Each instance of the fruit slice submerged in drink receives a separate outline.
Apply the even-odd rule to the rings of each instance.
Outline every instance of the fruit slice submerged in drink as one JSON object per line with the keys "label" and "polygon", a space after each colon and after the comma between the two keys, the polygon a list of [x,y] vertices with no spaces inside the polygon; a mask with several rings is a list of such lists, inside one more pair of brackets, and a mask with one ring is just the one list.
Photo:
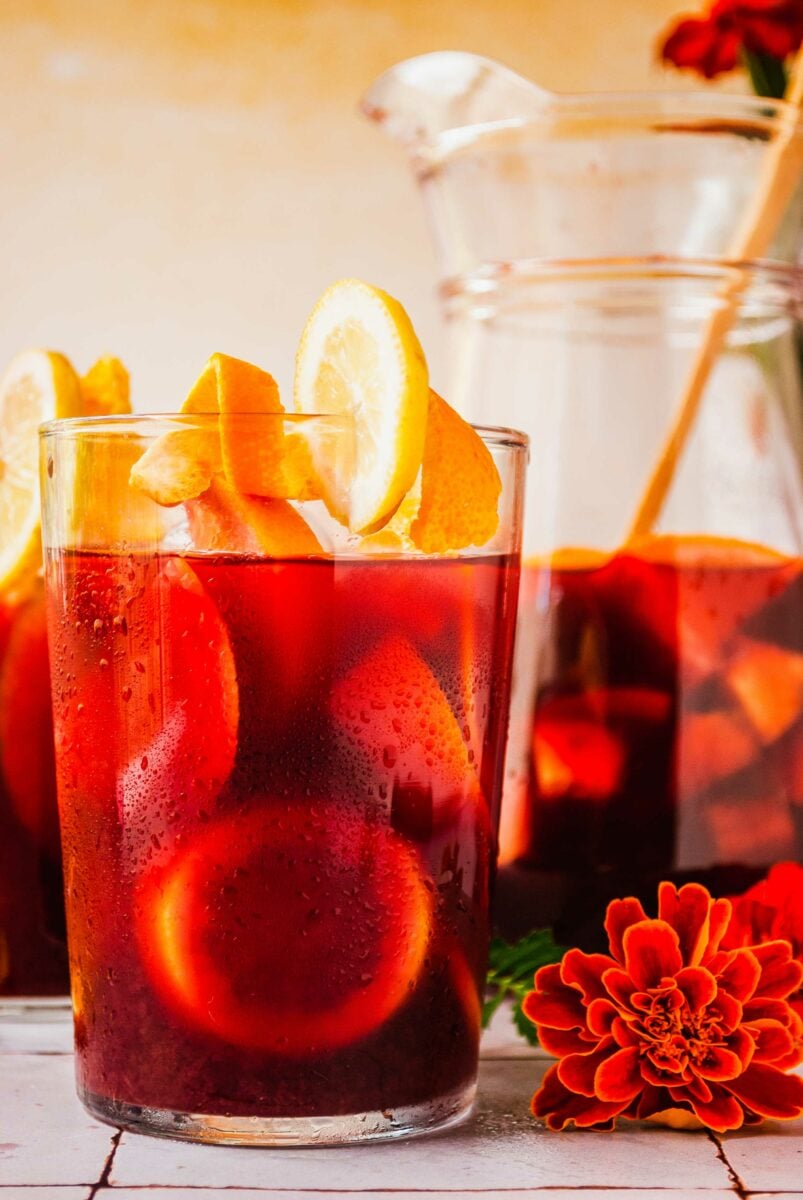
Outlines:
{"label": "fruit slice submerged in drink", "polygon": [[216,821],[182,845],[168,863],[143,875],[136,889],[136,932],[143,961],[169,1012],[178,1014],[194,1028],[241,1047],[283,1055],[304,1056],[354,1043],[375,1031],[413,995],[424,967],[433,912],[433,898],[415,851],[392,831],[334,803],[306,797],[288,805],[265,799],[259,808]]}
{"label": "fruit slice submerged in drink", "polygon": [[[60,779],[72,805],[99,815],[116,804],[131,854],[152,853],[177,811],[196,814],[210,810],[235,761],[239,703],[235,664],[226,628],[215,606],[187,561],[178,557],[147,563],[128,557],[126,588],[115,588],[99,560],[94,584],[83,591],[84,607],[74,612],[76,652],[72,659],[74,682],[55,707]],[[106,754],[96,752],[100,743],[107,745]],[[133,620],[131,605],[135,600],[137,620]]]}
{"label": "fruit slice submerged in drink", "polygon": [[640,652],[657,656],[665,672],[681,671],[685,687],[694,687],[721,667],[724,647],[745,622],[794,578],[795,566],[789,559],[765,547],[732,539],[709,537],[679,537],[666,535],[647,538],[616,555],[600,577],[600,600],[609,602],[614,620],[627,622],[626,633],[635,648],[640,630],[648,639]]}
{"label": "fruit slice submerged in drink", "polygon": [[606,801],[621,787],[634,744],[666,721],[671,709],[671,698],[667,693],[647,688],[596,688],[574,696],[561,696],[546,700],[537,708],[533,739],[534,762],[541,794],[547,799],[570,795],[597,801]]}
{"label": "fruit slice submerged in drink", "polygon": [[58,862],[60,852],[51,707],[45,605],[41,589],[37,590],[15,615],[0,677],[0,760],[3,780],[15,816],[28,833],[38,851],[43,852],[54,862]]}
{"label": "fruit slice submerged in drink", "polygon": [[752,724],[762,742],[771,743],[784,734],[803,714],[803,655],[773,644],[741,638],[736,645],[725,674],[725,681],[740,702],[743,711]]}
{"label": "fruit slice submerged in drink", "polygon": [[359,751],[381,796],[388,797],[396,828],[412,837],[452,818],[463,806],[484,805],[475,765],[469,760],[468,731],[462,729],[435,675],[406,638],[390,634],[332,687],[329,706],[348,752]]}
{"label": "fruit slice submerged in drink", "polygon": [[239,703],[235,664],[226,627],[195,573],[184,559],[167,558],[150,584],[148,603],[154,617],[147,630],[160,630],[153,645],[142,638],[140,665],[129,667],[122,695],[123,731],[132,758],[118,779],[118,800],[124,825],[154,812],[154,798],[181,799],[183,805],[207,810],[230,774],[235,758]]}

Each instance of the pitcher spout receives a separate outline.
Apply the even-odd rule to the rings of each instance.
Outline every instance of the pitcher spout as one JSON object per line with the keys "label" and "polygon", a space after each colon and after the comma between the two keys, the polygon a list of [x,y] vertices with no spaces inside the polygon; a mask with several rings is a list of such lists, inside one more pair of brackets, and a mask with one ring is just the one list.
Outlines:
{"label": "pitcher spout", "polygon": [[550,100],[551,94],[508,68],[488,58],[461,51],[441,51],[418,56],[398,63],[383,73],[362,97],[361,106],[364,113],[383,127],[391,137],[412,149],[431,145],[443,134],[453,130],[536,117]]}

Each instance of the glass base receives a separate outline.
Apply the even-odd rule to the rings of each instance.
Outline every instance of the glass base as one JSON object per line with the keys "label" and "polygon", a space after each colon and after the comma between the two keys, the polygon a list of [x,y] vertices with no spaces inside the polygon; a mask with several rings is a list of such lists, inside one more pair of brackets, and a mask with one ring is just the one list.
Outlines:
{"label": "glass base", "polygon": [[419,1136],[450,1128],[465,1120],[473,1109],[477,1083],[473,1081],[462,1088],[428,1102],[392,1109],[335,1116],[295,1117],[291,1118],[230,1116],[187,1113],[134,1105],[101,1097],[79,1089],[79,1097],[90,1114],[104,1122],[138,1133],[195,1142],[249,1146],[313,1146],[386,1140]]}

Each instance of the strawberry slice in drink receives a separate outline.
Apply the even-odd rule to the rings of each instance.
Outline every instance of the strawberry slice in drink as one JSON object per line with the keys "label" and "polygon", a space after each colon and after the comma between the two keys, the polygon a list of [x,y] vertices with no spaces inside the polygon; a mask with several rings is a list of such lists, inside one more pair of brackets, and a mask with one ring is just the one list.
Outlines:
{"label": "strawberry slice in drink", "polygon": [[343,806],[304,797],[291,804],[267,800],[262,807],[216,820],[178,847],[169,860],[143,873],[136,887],[136,933],[144,965],[168,1012],[197,1030],[251,1050],[298,1057],[345,1046],[370,1035],[410,998],[424,969],[433,914],[433,894],[417,854],[395,832]]}

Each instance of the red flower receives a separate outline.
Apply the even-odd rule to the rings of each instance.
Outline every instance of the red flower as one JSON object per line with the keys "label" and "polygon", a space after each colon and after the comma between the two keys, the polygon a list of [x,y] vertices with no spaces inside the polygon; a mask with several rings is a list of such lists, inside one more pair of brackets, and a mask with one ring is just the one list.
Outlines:
{"label": "red flower", "polygon": [[661,58],[681,68],[691,68],[709,78],[736,68],[742,52],[767,55],[783,60],[798,49],[803,41],[803,0],[716,0],[707,16],[682,18],[667,34],[661,47]]}
{"label": "red flower", "polygon": [[670,1109],[688,1110],[709,1127],[720,1132],[759,1122],[763,1118],[788,1119],[803,1115],[803,1079],[782,1070],[803,1060],[803,1052],[794,1048],[801,1034],[801,1020],[785,999],[803,983],[803,966],[792,958],[789,942],[779,940],[728,950],[719,948],[731,917],[731,901],[713,900],[705,887],[690,883],[679,890],[665,882],[659,888],[659,919],[648,919],[639,901],[631,898],[610,903],[605,921],[611,956],[570,949],[560,963],[540,968],[522,1009],[536,1025],[542,1046],[561,1060],[548,1071],[532,1103],[533,1112],[555,1130],[573,1122],[576,1126],[611,1129],[617,1116],[640,1120]]}
{"label": "red flower", "polygon": [[[766,878],[747,890],[742,896],[732,897],[733,913],[721,946],[728,949],[764,943],[782,938],[790,942],[793,956],[803,963],[803,866],[787,861],[773,867]],[[801,1019],[799,1050],[803,1058],[803,985],[788,1000]]]}

